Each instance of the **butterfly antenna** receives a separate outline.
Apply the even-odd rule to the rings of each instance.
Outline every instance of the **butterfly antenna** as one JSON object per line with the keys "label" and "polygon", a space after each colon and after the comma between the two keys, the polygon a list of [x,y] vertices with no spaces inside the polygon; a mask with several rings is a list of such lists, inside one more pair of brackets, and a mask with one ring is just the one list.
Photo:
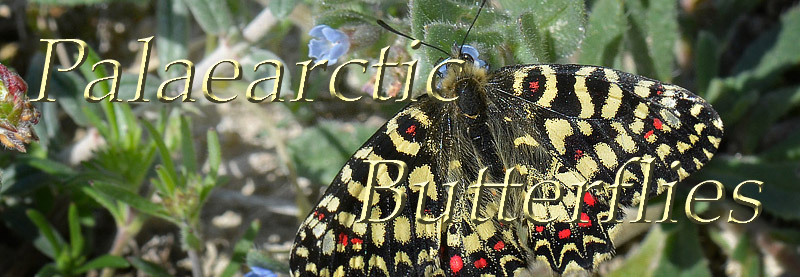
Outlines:
{"label": "butterfly antenna", "polygon": [[487,1],[488,0],[483,0],[476,14],[461,43],[459,49],[459,57],[461,56],[464,43],[465,43],[468,36],[471,30],[475,24],[481,12]]}
{"label": "butterfly antenna", "polygon": [[[393,28],[383,21],[379,19],[378,21],[377,19],[377,24],[389,31],[398,35],[406,38],[412,40],[416,40],[416,39]],[[451,55],[447,52],[436,46],[427,43],[422,41],[420,41],[421,44],[430,47],[439,51],[443,53],[447,56]]]}

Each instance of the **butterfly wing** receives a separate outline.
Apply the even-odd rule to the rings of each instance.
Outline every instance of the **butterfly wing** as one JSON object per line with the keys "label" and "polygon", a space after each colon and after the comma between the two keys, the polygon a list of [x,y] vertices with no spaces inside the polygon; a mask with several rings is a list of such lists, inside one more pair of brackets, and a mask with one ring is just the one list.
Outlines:
{"label": "butterfly wing", "polygon": [[[416,276],[449,275],[453,272],[468,273],[479,269],[483,272],[505,272],[509,274],[526,266],[515,246],[494,232],[478,232],[458,213],[452,224],[444,225],[440,222],[429,224],[418,224],[415,215],[421,188],[410,184],[428,184],[425,191],[426,203],[420,210],[427,216],[434,217],[444,213],[448,192],[443,184],[455,181],[465,182],[467,178],[459,173],[451,159],[454,142],[450,134],[457,132],[450,118],[450,104],[430,100],[423,96],[418,102],[411,103],[380,128],[350,159],[326,191],[322,199],[301,225],[292,251],[290,264],[293,276]],[[408,169],[407,178],[394,187],[404,193],[407,203],[397,216],[384,223],[355,223],[369,191],[366,187],[370,168],[369,161],[402,160]],[[392,192],[374,193],[369,217],[375,219],[388,217],[397,201]],[[389,186],[392,180],[396,180],[400,172],[395,164],[378,164],[372,174],[377,186]],[[454,202],[455,210],[464,210],[464,197],[458,197]],[[492,253],[482,255],[485,249],[493,249]],[[466,265],[477,265],[473,269]]]}
{"label": "butterfly wing", "polygon": [[[618,202],[625,207],[637,204],[641,195],[653,196],[659,192],[658,185],[682,180],[709,160],[718,147],[722,134],[722,122],[712,107],[701,98],[682,88],[600,66],[555,65],[529,65],[506,67],[492,74],[487,85],[490,117],[503,118],[505,122],[493,126],[498,148],[510,153],[502,157],[504,164],[527,164],[537,180],[553,180],[559,182],[566,194],[562,199],[562,205],[548,208],[547,213],[559,218],[543,226],[530,222],[518,228],[528,240],[520,243],[535,254],[537,260],[545,261],[557,272],[578,268],[590,269],[614,253],[609,233],[613,234],[617,224],[599,222],[607,217],[612,192],[602,188],[592,189],[580,195],[570,184],[583,183],[590,184],[596,181],[613,184],[617,173],[625,162],[633,158],[652,158],[649,186],[642,192],[645,176],[643,166],[627,166],[623,171],[621,180],[634,186],[622,188]],[[573,213],[575,203],[581,203],[581,223],[565,223]],[[620,217],[620,211],[612,216]]]}

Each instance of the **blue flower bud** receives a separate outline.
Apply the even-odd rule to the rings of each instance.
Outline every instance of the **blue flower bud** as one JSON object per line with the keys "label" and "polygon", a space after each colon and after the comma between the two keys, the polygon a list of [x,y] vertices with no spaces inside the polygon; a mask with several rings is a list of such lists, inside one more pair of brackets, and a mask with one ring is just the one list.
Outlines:
{"label": "blue flower bud", "polygon": [[268,269],[263,268],[255,266],[251,266],[251,271],[244,275],[244,277],[277,277],[277,274]]}
{"label": "blue flower bud", "polygon": [[339,57],[343,55],[349,50],[350,44],[348,36],[344,33],[329,26],[325,25],[317,25],[310,30],[309,35],[313,37],[308,44],[309,50],[309,56],[318,60],[322,60],[327,59],[330,64],[336,63]]}

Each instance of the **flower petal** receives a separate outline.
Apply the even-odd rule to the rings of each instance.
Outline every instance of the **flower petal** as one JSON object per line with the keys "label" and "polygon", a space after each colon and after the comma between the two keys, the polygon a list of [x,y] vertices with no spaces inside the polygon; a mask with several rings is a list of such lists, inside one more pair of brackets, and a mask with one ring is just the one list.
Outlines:
{"label": "flower petal", "polygon": [[324,35],[323,30],[327,28],[328,29],[332,28],[327,25],[322,24],[314,27],[309,31],[309,35],[313,37],[323,39],[324,37]]}
{"label": "flower petal", "polygon": [[340,42],[345,41],[348,39],[346,35],[342,32],[338,30],[330,28],[326,28],[322,30],[322,32],[326,39],[332,42]]}

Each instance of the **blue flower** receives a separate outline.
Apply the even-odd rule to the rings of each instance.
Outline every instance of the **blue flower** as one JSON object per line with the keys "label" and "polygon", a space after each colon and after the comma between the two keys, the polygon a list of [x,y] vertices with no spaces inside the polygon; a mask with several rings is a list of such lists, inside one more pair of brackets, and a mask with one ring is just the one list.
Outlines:
{"label": "blue flower", "polygon": [[270,270],[268,269],[263,268],[255,266],[251,266],[251,271],[244,275],[244,277],[277,277],[278,275]]}
{"label": "blue flower", "polygon": [[309,56],[319,60],[328,59],[330,64],[336,63],[339,57],[345,54],[349,49],[350,45],[348,36],[344,33],[329,26],[325,25],[317,25],[310,30],[309,35],[313,37],[309,43]]}
{"label": "blue flower", "polygon": [[[486,68],[488,68],[487,63],[483,60],[478,59],[479,55],[477,49],[469,45],[463,45],[461,49],[462,53],[467,55],[471,57],[474,61],[474,64],[479,67]],[[440,67],[438,71],[440,74],[444,75],[447,71],[447,65],[443,65],[445,66]],[[448,58],[441,62],[445,62],[451,58]]]}

